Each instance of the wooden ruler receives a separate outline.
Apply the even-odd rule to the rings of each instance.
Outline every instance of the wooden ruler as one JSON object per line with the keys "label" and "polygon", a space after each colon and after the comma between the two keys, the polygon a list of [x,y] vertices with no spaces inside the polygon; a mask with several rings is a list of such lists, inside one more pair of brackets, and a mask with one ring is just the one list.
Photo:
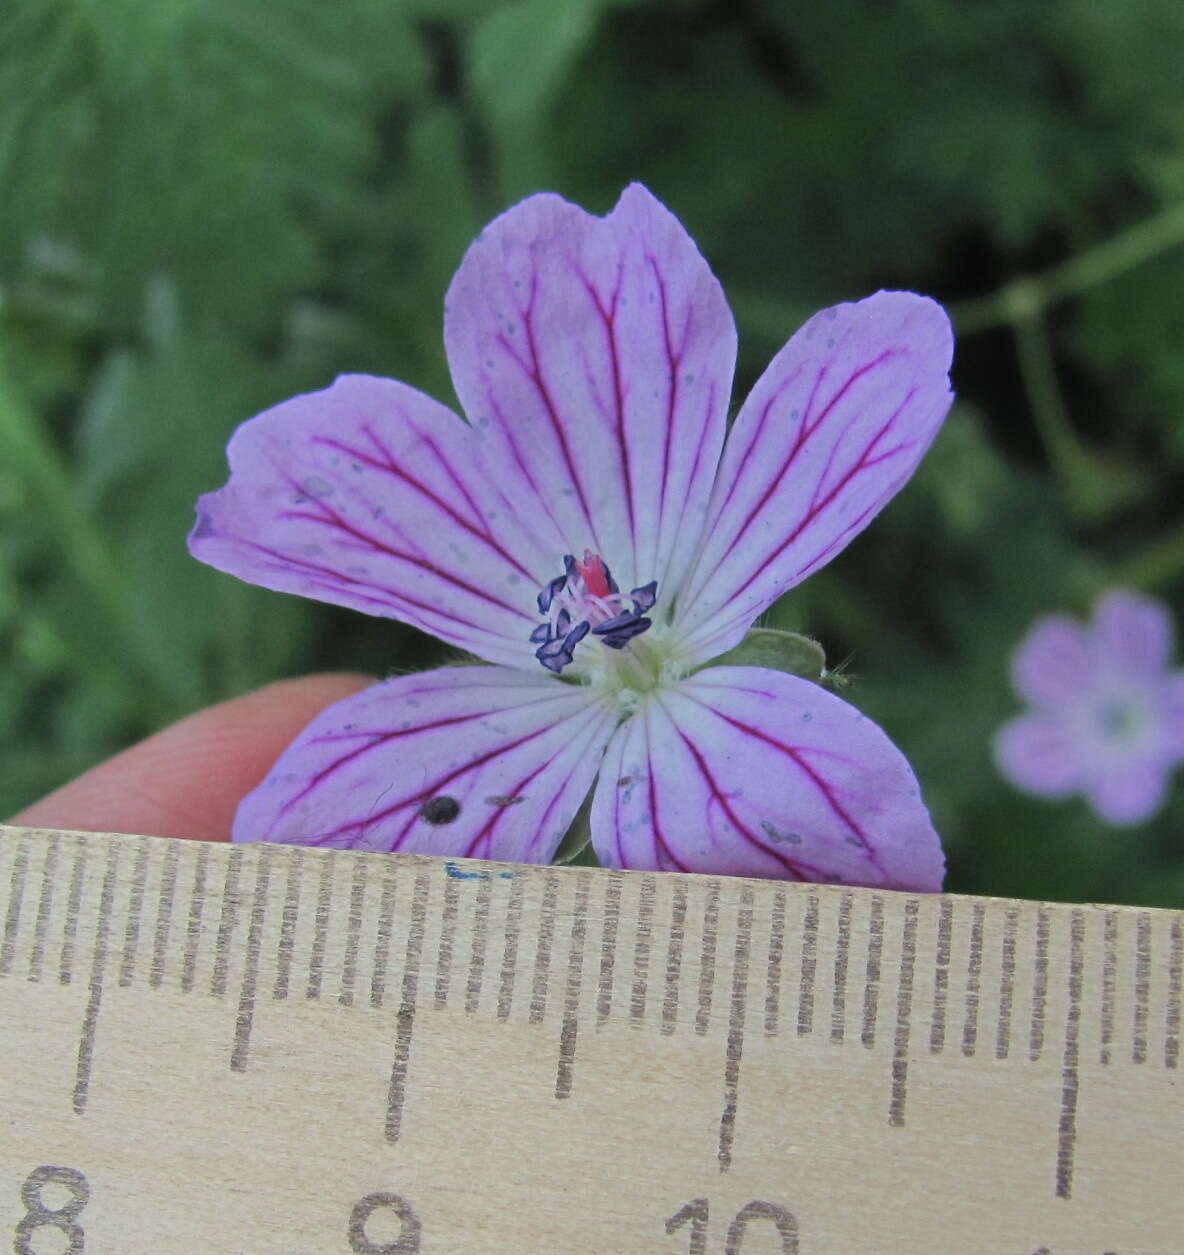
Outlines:
{"label": "wooden ruler", "polygon": [[235,846],[0,828],[0,1247],[22,1255],[211,1253],[612,1252],[681,1255],[916,1255],[1178,1255],[1184,1248],[1184,1117],[1179,1068],[1184,915],[1161,911],[893,893],[735,879],[516,866],[261,845]]}

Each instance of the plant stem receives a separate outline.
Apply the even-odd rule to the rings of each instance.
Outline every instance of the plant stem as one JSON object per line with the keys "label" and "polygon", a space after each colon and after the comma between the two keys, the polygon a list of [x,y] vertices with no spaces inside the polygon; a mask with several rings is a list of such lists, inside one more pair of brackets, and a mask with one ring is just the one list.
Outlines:
{"label": "plant stem", "polygon": [[1010,304],[1008,317],[1015,334],[1020,371],[1036,428],[1048,456],[1051,467],[1066,496],[1073,500],[1075,487],[1087,458],[1069,418],[1057,379],[1051,347],[1035,290],[1020,281],[1008,289]]}
{"label": "plant stem", "polygon": [[1109,583],[1123,587],[1148,591],[1154,590],[1170,583],[1184,572],[1184,523],[1173,531],[1155,541],[1141,553],[1118,567]]}
{"label": "plant stem", "polygon": [[1009,282],[992,294],[958,303],[949,309],[959,335],[973,334],[1012,323],[1016,300],[1016,289],[1023,289],[1022,299],[1041,311],[1058,302],[1117,276],[1184,242],[1184,204],[1177,204],[1147,219],[1037,275],[1018,278]]}

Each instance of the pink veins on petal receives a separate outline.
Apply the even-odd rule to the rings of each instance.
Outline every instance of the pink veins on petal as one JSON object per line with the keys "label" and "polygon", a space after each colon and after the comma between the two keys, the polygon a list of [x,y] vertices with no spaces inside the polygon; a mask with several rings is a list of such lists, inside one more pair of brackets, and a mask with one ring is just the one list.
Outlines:
{"label": "pink veins on petal", "polygon": [[190,548],[200,560],[256,584],[402,620],[485,662],[387,681],[321,714],[240,806],[234,838],[548,861],[590,790],[592,844],[605,864],[918,888],[939,888],[944,863],[908,762],[877,727],[832,693],[777,671],[707,665],[738,643],[763,609],[845,547],[911,475],[949,408],[950,325],[940,306],[911,293],[883,293],[817,314],[776,355],[726,430],[737,336],[721,287],[680,222],[636,183],[599,219],[549,193],[531,197],[494,220],[469,248],[446,294],[443,340],[464,419],[404,383],[356,375],[273,407],[240,427],[229,444],[230,482],[202,498]]}

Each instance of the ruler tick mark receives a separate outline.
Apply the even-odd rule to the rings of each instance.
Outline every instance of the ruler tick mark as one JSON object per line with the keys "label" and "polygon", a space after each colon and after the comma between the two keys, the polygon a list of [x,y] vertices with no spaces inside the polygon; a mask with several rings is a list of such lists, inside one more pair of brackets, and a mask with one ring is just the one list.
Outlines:
{"label": "ruler tick mark", "polygon": [[1119,921],[1118,912],[1108,909],[1104,916],[1102,995],[1100,1014],[1100,1063],[1105,1066],[1111,1064],[1114,1035],[1115,1006],[1117,975],[1117,954]]}
{"label": "ruler tick mark", "polygon": [[1177,913],[1172,919],[1170,934],[1170,954],[1168,972],[1169,981],[1165,1017],[1165,1031],[1164,1064],[1167,1069],[1176,1069],[1178,1065],[1180,1041],[1182,967],[1184,969],[1184,917]]}
{"label": "ruler tick mark", "polygon": [[618,938],[622,880],[618,872],[609,872],[605,883],[604,916],[601,940],[601,958],[598,984],[597,1011],[598,1024],[603,1024],[611,1014],[616,950]]}
{"label": "ruler tick mark", "polygon": [[34,982],[40,982],[53,896],[54,878],[59,852],[59,839],[52,834],[47,840],[40,893],[34,929],[34,940],[29,960],[28,979]]}
{"label": "ruler tick mark", "polygon": [[177,842],[169,842],[164,854],[153,939],[153,946],[149,972],[149,986],[158,989],[163,981],[164,971],[173,910],[178,870],[179,848]]}
{"label": "ruler tick mark", "polygon": [[469,968],[465,994],[465,1011],[474,1014],[479,1008],[483,979],[488,933],[488,925],[493,886],[493,879],[483,879],[478,882],[474,909]]}
{"label": "ruler tick mark", "polygon": [[201,934],[210,848],[207,843],[200,843],[194,866],[194,879],[187,924],[186,942],[183,956],[181,986],[182,992],[189,992],[195,983],[196,965]]}
{"label": "ruler tick mark", "polygon": [[396,1018],[396,1040],[389,1087],[385,1128],[386,1141],[393,1143],[398,1140],[401,1130],[416,1008],[416,1000],[430,886],[430,872],[425,866],[416,873],[405,952],[400,1005]]}
{"label": "ruler tick mark", "polygon": [[569,1097],[572,1091],[576,1042],[578,1030],[578,1011],[582,981],[583,958],[587,926],[587,913],[590,890],[590,876],[585,873],[577,873],[564,999],[564,1008],[559,1047],[559,1057],[555,1090],[555,1097],[560,1100]]}
{"label": "ruler tick mark", "polygon": [[446,1007],[451,983],[451,970],[461,881],[446,873],[438,944],[434,996],[434,1003],[437,1008]]}
{"label": "ruler tick mark", "polygon": [[786,896],[784,889],[777,889],[774,894],[770,922],[770,933],[766,979],[764,1032],[769,1037],[778,1033],[780,1005],[785,922]]}
{"label": "ruler tick mark", "polygon": [[255,850],[255,870],[256,878],[248,929],[245,960],[236,1018],[234,1041],[230,1059],[231,1070],[238,1072],[245,1071],[248,1056],[255,1004],[259,963],[269,890],[271,866],[273,855],[268,846],[260,845]]}
{"label": "ruler tick mark", "polygon": [[60,954],[59,980],[62,985],[71,984],[73,960],[84,883],[86,863],[86,845],[81,839],[76,842],[76,852],[72,867],[70,887],[67,898],[67,908]]}
{"label": "ruler tick mark", "polygon": [[354,987],[357,975],[358,957],[368,862],[357,858],[354,862],[351,884],[350,901],[342,966],[341,986],[338,997],[339,1005],[352,1007],[354,1000]]}
{"label": "ruler tick mark", "polygon": [[1137,1064],[1145,1063],[1147,1056],[1147,1039],[1150,981],[1152,953],[1151,918],[1145,913],[1139,913],[1137,920],[1137,934],[1135,956],[1135,998],[1132,1055],[1132,1061]]}
{"label": "ruler tick mark", "polygon": [[962,1038],[962,1054],[966,1057],[973,1057],[976,1051],[977,1042],[986,905],[977,901],[973,907],[973,919],[968,953],[965,998],[965,1015]]}
{"label": "ruler tick mark", "polygon": [[15,945],[22,909],[28,865],[28,847],[26,841],[22,839],[17,841],[10,885],[10,894],[6,916],[3,938],[0,942],[0,976],[8,974],[11,968],[15,951]]}
{"label": "ruler tick mark", "polygon": [[709,1026],[714,991],[716,954],[718,938],[720,887],[719,881],[710,881],[705,902],[698,985],[698,1000],[695,1023],[695,1032],[700,1035],[706,1035]]}
{"label": "ruler tick mark", "polygon": [[287,856],[288,866],[285,878],[284,897],[276,956],[276,972],[272,995],[273,1000],[281,1001],[287,998],[290,991],[291,971],[294,956],[295,938],[300,905],[301,883],[305,862],[304,851],[295,846]]}
{"label": "ruler tick mark", "polygon": [[801,950],[797,1032],[799,1036],[811,1035],[813,1028],[814,996],[816,969],[820,901],[816,894],[811,894],[808,899],[807,910],[804,917]]}
{"label": "ruler tick mark", "polygon": [[118,852],[118,844],[113,840],[108,840],[104,875],[100,892],[90,976],[88,984],[89,994],[82,1021],[72,1102],[74,1114],[83,1115],[87,1103],[107,955],[111,910],[114,897]]}
{"label": "ruler tick mark", "polygon": [[1083,911],[1075,910],[1071,914],[1069,979],[1068,984],[1069,998],[1062,1069],[1062,1089],[1056,1164],[1056,1197],[1068,1200],[1071,1195],[1074,1162],[1078,1090],[1079,1036],[1082,1005],[1085,923]]}
{"label": "ruler tick mark", "polygon": [[213,996],[222,997],[226,991],[231,950],[230,942],[238,922],[240,911],[239,880],[244,854],[242,847],[234,847],[226,852],[226,867],[222,899],[222,905],[216,941],[210,992]]}
{"label": "ruler tick mark", "polygon": [[330,914],[332,902],[336,855],[326,852],[320,856],[320,873],[318,881],[314,929],[308,964],[308,980],[306,988],[306,1000],[319,1000],[322,988],[324,963]]}
{"label": "ruler tick mark", "polygon": [[1048,978],[1050,929],[1051,916],[1047,907],[1041,907],[1037,912],[1034,960],[1034,977],[1029,1039],[1029,1059],[1034,1062],[1039,1060],[1043,1051]]}
{"label": "ruler tick mark", "polygon": [[849,960],[853,898],[850,893],[844,893],[840,899],[833,980],[831,1027],[830,1040],[835,1044],[842,1044],[845,1034],[846,988]]}
{"label": "ruler tick mark", "polygon": [[918,899],[910,898],[905,901],[893,1052],[891,1094],[889,1108],[889,1125],[901,1128],[905,1123],[905,1115],[913,990],[916,950],[916,935],[919,906]]}
{"label": "ruler tick mark", "polygon": [[394,914],[395,897],[397,885],[397,873],[393,864],[387,864],[384,869],[382,890],[376,932],[370,995],[371,1007],[381,1007],[384,1003],[386,975],[388,966]]}
{"label": "ruler tick mark", "polygon": [[862,1018],[861,1041],[864,1047],[869,1049],[874,1046],[877,1017],[883,943],[883,929],[884,903],[882,898],[872,897],[869,910],[869,930]]}
{"label": "ruler tick mark", "polygon": [[551,954],[553,944],[556,906],[558,887],[558,876],[552,871],[544,874],[544,892],[540,910],[538,938],[536,948],[528,1018],[530,1023],[540,1023],[544,1019],[548,991]]}
{"label": "ruler tick mark", "polygon": [[745,1024],[749,957],[753,919],[753,887],[746,883],[741,889],[734,954],[724,1081],[724,1106],[720,1125],[718,1158],[721,1174],[731,1168],[739,1100],[739,1082]]}
{"label": "ruler tick mark", "polygon": [[682,955],[685,936],[685,921],[687,909],[687,892],[685,886],[675,880],[672,886],[672,912],[665,968],[665,986],[663,1002],[661,1031],[669,1036],[676,1029],[680,986]]}
{"label": "ruler tick mark", "polygon": [[1009,1056],[1011,1040],[1011,1025],[1016,964],[1016,948],[1019,913],[1017,907],[1008,907],[1005,917],[1002,945],[998,1016],[996,1038],[996,1059],[1005,1059]]}
{"label": "ruler tick mark", "polygon": [[952,939],[953,903],[946,898],[940,904],[934,979],[934,1000],[929,1047],[931,1054],[939,1054],[945,1048],[946,1012]]}
{"label": "ruler tick mark", "polygon": [[138,846],[132,874],[122,957],[118,979],[119,987],[128,987],[132,983],[141,924],[141,918],[148,863],[148,843],[142,840]]}
{"label": "ruler tick mark", "polygon": [[497,1006],[497,1017],[506,1021],[511,1011],[517,964],[518,945],[524,887],[521,876],[510,880],[510,891],[504,928],[504,941]]}
{"label": "ruler tick mark", "polygon": [[630,1020],[635,1027],[644,1020],[648,989],[648,977],[652,932],[652,923],[656,886],[653,877],[647,875],[641,880],[635,936],[632,991],[630,1007]]}

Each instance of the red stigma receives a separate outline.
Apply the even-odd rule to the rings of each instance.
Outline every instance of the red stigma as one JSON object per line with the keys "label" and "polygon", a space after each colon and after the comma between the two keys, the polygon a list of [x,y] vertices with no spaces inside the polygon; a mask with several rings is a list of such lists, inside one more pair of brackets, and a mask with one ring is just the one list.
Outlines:
{"label": "red stigma", "polygon": [[576,570],[583,580],[587,593],[597,597],[607,597],[610,593],[607,575],[602,559],[597,555],[586,549],[582,560],[575,560],[574,565]]}

